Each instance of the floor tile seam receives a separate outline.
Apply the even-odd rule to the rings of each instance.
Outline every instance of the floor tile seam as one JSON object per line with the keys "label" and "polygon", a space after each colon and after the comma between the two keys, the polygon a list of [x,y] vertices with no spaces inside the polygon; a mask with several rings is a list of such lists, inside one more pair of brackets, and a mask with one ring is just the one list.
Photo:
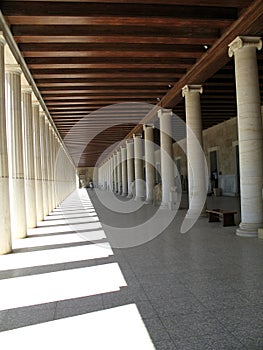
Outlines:
{"label": "floor tile seam", "polygon": [[[234,335],[222,321],[222,319],[218,318],[217,313],[215,313],[211,311],[208,308],[208,310],[212,317],[214,317],[218,323],[220,323],[222,327],[225,331],[226,332],[228,333],[243,346],[246,348],[245,344],[244,344]],[[247,348],[247,350],[251,350],[249,349]]]}
{"label": "floor tile seam", "polygon": [[[225,333],[229,333],[230,336],[234,338],[235,341],[239,342],[242,346],[246,347],[242,342],[241,344],[240,340],[233,336],[234,335],[230,333],[226,330],[225,330],[221,332],[212,331],[210,332],[202,332],[201,334],[199,333],[193,336],[187,337],[183,337],[187,339],[196,338],[204,338],[208,336],[215,336],[219,334],[219,333],[223,334]],[[166,328],[169,334],[174,340],[176,343],[176,340],[180,341],[182,339],[178,339],[178,336],[174,335],[171,334],[172,330],[170,328],[170,330]],[[248,349],[246,350],[250,350],[252,349]]]}
{"label": "floor tile seam", "polygon": [[16,254],[35,252],[40,252],[49,250],[60,249],[71,247],[77,247],[87,245],[87,246],[93,244],[93,242],[83,240],[83,242],[73,242],[57,244],[53,244],[48,246],[46,245],[34,247],[23,248],[19,248],[14,250],[13,253]]}
{"label": "floor tile seam", "polygon": [[[21,274],[13,276],[6,277],[2,278],[0,276],[0,280],[3,280],[16,278],[23,277],[40,275],[42,274],[56,272],[65,270],[65,263],[57,263],[59,264],[55,264],[56,265],[62,264],[61,265],[61,269],[53,271],[41,271],[37,273],[34,273],[32,274],[33,271],[29,271],[29,273],[25,274]],[[24,269],[28,269],[32,270],[40,268],[46,268],[54,266],[54,265],[54,264],[50,264],[48,265],[42,265],[30,267],[20,268],[13,269],[7,270],[4,271],[7,273],[7,271],[12,271],[23,272],[20,270]]]}
{"label": "floor tile seam", "polygon": [[[177,350],[178,348],[177,349],[176,345],[169,332],[168,331],[167,326],[166,328],[158,314],[156,312],[156,317],[152,318],[154,317],[149,318],[149,320],[152,319],[158,319],[158,320],[162,326],[163,328],[167,333],[169,337],[168,341],[169,340],[173,343]],[[146,328],[148,327],[145,324]],[[153,342],[154,342],[152,338],[151,338]]]}

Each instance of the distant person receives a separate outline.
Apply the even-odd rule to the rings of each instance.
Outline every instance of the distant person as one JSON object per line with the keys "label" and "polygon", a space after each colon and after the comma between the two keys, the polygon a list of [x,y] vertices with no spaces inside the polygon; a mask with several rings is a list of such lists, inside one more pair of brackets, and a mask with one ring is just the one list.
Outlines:
{"label": "distant person", "polygon": [[92,181],[90,181],[89,186],[91,190],[94,188],[94,185]]}
{"label": "distant person", "polygon": [[212,178],[213,188],[218,188],[218,174],[217,169],[214,169],[212,173]]}

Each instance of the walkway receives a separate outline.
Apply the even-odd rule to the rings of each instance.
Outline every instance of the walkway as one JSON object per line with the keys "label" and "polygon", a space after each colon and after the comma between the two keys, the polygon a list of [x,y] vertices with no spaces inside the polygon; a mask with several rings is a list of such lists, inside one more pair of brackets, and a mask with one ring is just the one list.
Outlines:
{"label": "walkway", "polygon": [[[131,214],[127,213],[115,214],[101,204],[94,191],[89,192],[91,201],[84,189],[72,194],[65,202],[34,229],[30,230],[28,238],[14,242],[15,248],[14,253],[0,257],[0,337],[1,349],[108,349],[134,350],[163,349],[167,350],[242,349],[263,349],[263,240],[239,238],[235,234],[235,227],[223,228],[221,223],[208,223],[206,218],[200,218],[191,230],[184,234],[180,234],[180,225],[186,213],[180,209],[170,225],[170,215],[162,210],[160,222],[168,222],[164,232],[151,239],[154,232],[140,232],[145,243],[134,246],[141,241],[135,229],[146,221],[150,221],[159,211],[153,206],[144,206]],[[106,228],[111,226],[120,231],[134,230],[135,240],[119,240],[111,233],[107,236]],[[237,200],[233,198],[208,198],[211,207],[215,204],[226,205],[226,201],[238,206]],[[119,198],[124,212],[127,207],[127,201]],[[118,244],[124,246],[126,241],[127,248],[115,248]]]}

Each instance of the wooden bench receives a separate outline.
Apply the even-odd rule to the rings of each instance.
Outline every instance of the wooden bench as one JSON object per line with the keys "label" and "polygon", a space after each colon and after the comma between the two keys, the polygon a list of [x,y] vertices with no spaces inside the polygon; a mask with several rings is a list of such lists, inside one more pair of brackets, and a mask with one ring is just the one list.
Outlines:
{"label": "wooden bench", "polygon": [[236,225],[235,222],[234,214],[237,214],[237,211],[228,211],[220,209],[214,209],[210,210],[206,210],[209,216],[209,222],[219,222],[221,218],[223,222],[223,226],[234,226]]}

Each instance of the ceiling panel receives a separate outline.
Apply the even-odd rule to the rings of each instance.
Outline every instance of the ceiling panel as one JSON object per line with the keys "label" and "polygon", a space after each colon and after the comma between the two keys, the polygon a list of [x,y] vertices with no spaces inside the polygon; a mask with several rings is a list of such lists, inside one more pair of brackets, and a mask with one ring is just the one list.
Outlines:
{"label": "ceiling panel", "polygon": [[[77,166],[94,166],[101,154],[107,155],[111,149],[109,145],[116,145],[119,141],[135,132],[141,132],[141,123],[151,121],[154,115],[156,104],[162,107],[170,108],[183,119],[185,111],[180,89],[186,84],[203,84],[204,91],[201,97],[203,128],[207,128],[232,117],[236,116],[235,87],[233,59],[227,56],[227,45],[238,35],[263,35],[263,1],[235,0],[117,0],[113,2],[108,0],[93,1],[85,0],[56,1],[36,0],[25,1],[1,0],[0,8],[58,130],[65,142]],[[262,53],[258,56],[260,83],[262,92],[263,64]],[[76,154],[79,144],[82,154]]]}

